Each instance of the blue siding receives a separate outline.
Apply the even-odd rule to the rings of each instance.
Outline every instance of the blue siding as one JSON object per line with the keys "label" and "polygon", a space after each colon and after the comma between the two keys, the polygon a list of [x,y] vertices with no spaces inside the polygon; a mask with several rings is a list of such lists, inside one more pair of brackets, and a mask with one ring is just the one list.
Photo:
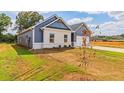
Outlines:
{"label": "blue siding", "polygon": [[38,26],[34,28],[35,34],[34,42],[37,43],[42,43],[43,41],[43,32],[40,28],[39,26]]}
{"label": "blue siding", "polygon": [[61,23],[59,19],[58,21],[57,21],[50,25],[48,27],[60,29],[70,30],[62,21]]}
{"label": "blue siding", "polygon": [[45,21],[38,25],[34,27],[35,35],[35,41],[34,39],[35,43],[42,43],[43,41],[43,31],[40,29],[43,27],[55,20],[58,18],[54,16],[54,17],[51,18]]}
{"label": "blue siding", "polygon": [[[33,38],[33,32],[32,31],[28,31],[28,32],[21,34],[17,36],[17,40],[18,42],[17,43],[24,46],[31,48],[32,48]],[[30,37],[30,41],[29,39]]]}
{"label": "blue siding", "polygon": [[83,31],[87,29],[84,27],[79,27],[81,28],[77,29],[76,33],[75,31],[76,35],[81,36],[83,35],[82,32]]}

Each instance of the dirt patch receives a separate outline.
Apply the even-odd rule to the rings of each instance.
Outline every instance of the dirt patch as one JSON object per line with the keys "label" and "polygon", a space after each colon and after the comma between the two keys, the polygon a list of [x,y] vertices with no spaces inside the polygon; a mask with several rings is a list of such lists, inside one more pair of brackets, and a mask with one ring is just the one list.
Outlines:
{"label": "dirt patch", "polygon": [[31,77],[35,75],[43,70],[41,67],[37,67],[39,68],[35,68],[28,71],[16,77],[14,80],[26,80]]}
{"label": "dirt patch", "polygon": [[20,58],[17,58],[16,61],[17,62],[16,65],[18,69],[19,73],[24,73],[26,71],[30,70],[30,68],[27,63],[26,65],[26,62],[23,62],[25,61]]}
{"label": "dirt patch", "polygon": [[[91,50],[87,50],[86,53],[87,51],[87,61],[88,59],[87,71],[88,75],[84,75],[77,73],[79,72],[75,73],[70,72],[70,74],[65,74],[64,72],[63,78],[60,80],[75,80],[73,81],[78,80],[80,81],[83,80],[81,81],[90,80],[88,81],[93,80],[123,80],[124,76],[123,78],[124,69],[123,71],[124,66],[124,62],[120,60],[120,62],[115,60],[116,56],[114,59],[110,54],[110,59],[109,56],[105,55],[104,53],[99,55],[97,51],[96,52],[96,56],[94,57],[93,53],[95,52]],[[82,51],[80,49],[66,50],[62,50],[64,49],[60,50],[50,49],[47,50],[48,49],[41,51],[43,50],[37,51],[39,52],[35,54],[42,59],[44,59],[51,63],[51,64],[46,67],[46,68],[54,64],[54,65],[58,64],[62,63],[61,64],[65,63],[70,64],[72,64],[79,67],[82,70],[84,70],[84,66],[79,66],[81,62],[80,57],[81,57],[80,55]],[[52,64],[51,62],[52,60]],[[114,60],[116,61],[113,61]]]}
{"label": "dirt patch", "polygon": [[80,62],[79,57],[79,56],[74,53],[70,52],[72,49],[46,49],[42,50],[37,50],[31,51],[41,57],[46,58],[52,60],[54,59],[55,60],[59,62],[67,62],[79,65]]}
{"label": "dirt patch", "polygon": [[1,45],[0,48],[0,52],[2,52],[8,49],[6,47]]}
{"label": "dirt patch", "polygon": [[73,81],[94,81],[95,79],[90,75],[83,75],[76,73],[72,73],[64,75],[63,79],[61,80],[65,80],[70,81],[68,80]]}

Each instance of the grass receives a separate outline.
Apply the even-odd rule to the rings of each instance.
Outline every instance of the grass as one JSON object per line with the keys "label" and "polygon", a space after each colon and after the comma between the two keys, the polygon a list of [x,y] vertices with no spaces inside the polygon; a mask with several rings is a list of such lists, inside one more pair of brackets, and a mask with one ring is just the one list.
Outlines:
{"label": "grass", "polygon": [[14,44],[9,44],[4,43],[0,44],[0,80],[36,80],[40,81],[45,80],[124,80],[124,54],[122,53],[105,51],[99,50],[95,50],[96,54],[96,55],[95,59],[93,56],[94,50],[88,49],[86,49],[88,64],[87,68],[85,69],[83,66],[79,67],[80,61],[80,56],[81,50],[79,49],[47,49],[35,51],[29,51],[29,50],[22,47],[18,46]]}
{"label": "grass", "polygon": [[[23,73],[23,71],[27,71],[26,70],[34,68],[40,65],[44,64],[44,61],[39,59],[31,53],[31,52],[24,48],[20,47],[19,47],[15,45],[9,44],[0,44],[1,51],[0,52],[0,68],[1,66],[0,71],[0,80],[13,80],[15,76],[16,76]],[[16,47],[14,47],[12,46],[16,46]],[[23,67],[20,67],[21,66]]]}
{"label": "grass", "polygon": [[[61,63],[59,63],[55,60],[42,57],[42,58],[37,56],[39,55],[34,54],[26,49],[13,44],[9,44],[3,43],[4,44],[0,44],[1,51],[0,52],[1,56],[0,54],[0,80],[23,80],[21,78],[22,78],[25,80],[25,78],[28,80],[44,80],[49,77],[51,77],[55,72],[55,77],[57,74],[57,77],[53,80],[59,79],[59,77],[61,73],[61,69],[64,69],[64,72],[73,72],[76,68],[73,67],[73,65],[66,64],[64,63],[59,64]],[[31,71],[31,73],[27,73],[24,75],[22,74],[29,71],[34,69],[36,68],[40,68],[38,73],[32,76]],[[15,78],[17,77],[19,76],[22,77],[20,78]],[[26,77],[29,76],[28,78]],[[21,76],[22,75],[24,76]]]}
{"label": "grass", "polygon": [[99,41],[95,41],[97,42],[92,42],[93,45],[100,46],[104,46],[111,47],[120,48],[124,48],[124,42],[120,41],[122,42],[116,41],[111,41],[113,42],[105,41],[106,42]]}

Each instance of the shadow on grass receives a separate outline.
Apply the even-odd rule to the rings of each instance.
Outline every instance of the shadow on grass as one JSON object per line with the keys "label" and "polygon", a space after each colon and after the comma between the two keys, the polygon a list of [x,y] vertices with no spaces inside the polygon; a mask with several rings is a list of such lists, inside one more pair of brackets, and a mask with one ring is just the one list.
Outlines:
{"label": "shadow on grass", "polygon": [[54,53],[65,52],[63,51],[74,49],[72,48],[57,48],[43,49],[38,49],[29,51],[29,49],[19,45],[14,44],[16,45],[12,44],[14,45],[11,45],[15,51],[16,51],[18,55],[26,55],[39,54],[45,54]]}
{"label": "shadow on grass", "polygon": [[32,53],[26,48],[21,46],[15,45],[11,45],[14,50],[16,51],[18,55],[32,55]]}

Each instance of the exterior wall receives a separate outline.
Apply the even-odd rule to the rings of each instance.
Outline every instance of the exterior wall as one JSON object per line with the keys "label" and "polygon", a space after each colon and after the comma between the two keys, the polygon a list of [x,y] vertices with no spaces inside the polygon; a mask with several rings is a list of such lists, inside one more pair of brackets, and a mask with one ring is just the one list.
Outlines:
{"label": "exterior wall", "polygon": [[43,31],[39,28],[41,28],[40,25],[38,27],[37,25],[34,29],[34,43],[43,43]]}
{"label": "exterior wall", "polygon": [[[75,48],[76,47],[82,47],[83,45],[83,43],[82,36],[76,36]],[[86,38],[86,46],[90,46],[90,39],[88,35]]]}
{"label": "exterior wall", "polygon": [[[71,46],[71,31],[69,30],[56,29],[50,28],[45,28],[44,31],[44,43],[40,45],[42,45],[42,48],[48,48],[59,47],[60,44],[62,48],[63,47],[64,47],[65,44],[68,48],[70,44]],[[50,43],[49,40],[49,36],[50,34],[54,34],[55,35],[54,39],[54,43]],[[68,42],[64,43],[64,35],[68,35]]]}
{"label": "exterior wall", "polygon": [[[32,48],[33,39],[33,35],[32,31],[27,31],[29,32],[26,32],[17,36],[17,44],[25,46],[29,48]],[[29,39],[30,39],[30,40],[29,41]]]}
{"label": "exterior wall", "polygon": [[34,31],[35,29],[34,38],[34,43],[43,43],[43,30],[42,32],[41,28],[47,25],[57,19],[56,17],[53,17],[49,19],[36,26],[35,25]]}
{"label": "exterior wall", "polygon": [[[86,30],[86,27],[82,26],[78,28],[76,32],[75,30],[75,37],[76,35],[75,39],[76,37],[75,47],[82,47],[83,46],[83,42],[82,37],[83,39],[83,35],[82,31]],[[90,46],[90,36],[88,34],[86,37],[86,46]]]}
{"label": "exterior wall", "polygon": [[83,43],[82,42],[82,36],[76,36],[76,40],[75,47],[81,47]]}
{"label": "exterior wall", "polygon": [[79,27],[75,33],[77,34],[75,35],[82,36],[83,36],[82,31],[86,30],[86,28],[81,26],[82,27]]}
{"label": "exterior wall", "polygon": [[33,43],[33,49],[42,49],[43,47],[43,43]]}

